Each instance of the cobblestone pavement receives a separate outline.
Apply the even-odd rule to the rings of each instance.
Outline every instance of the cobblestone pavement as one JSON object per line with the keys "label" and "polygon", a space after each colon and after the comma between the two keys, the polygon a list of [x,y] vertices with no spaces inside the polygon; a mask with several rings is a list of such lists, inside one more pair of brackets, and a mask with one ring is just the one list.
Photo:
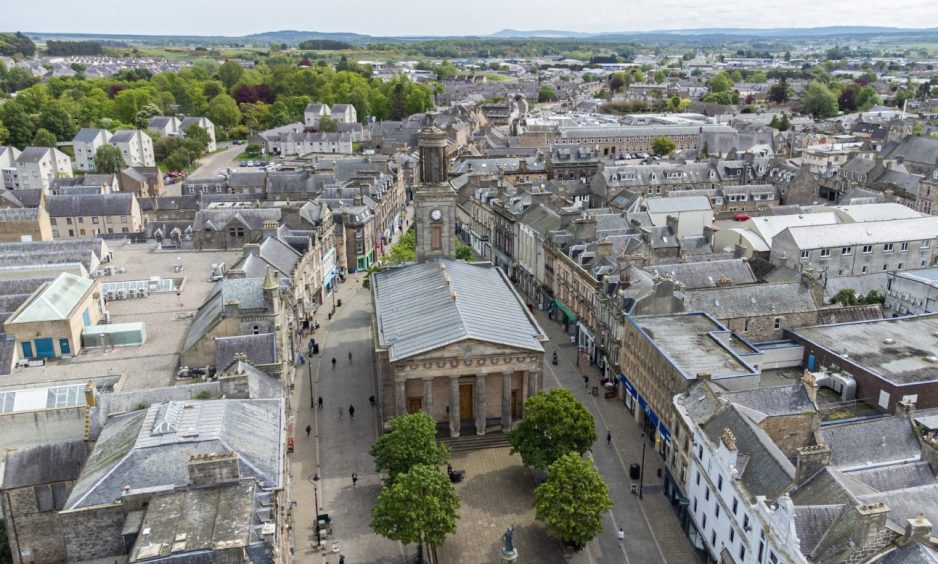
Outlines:
{"label": "cobblestone pavement", "polygon": [[534,520],[533,499],[534,479],[521,462],[520,455],[509,455],[510,447],[453,453],[452,462],[454,468],[466,471],[465,481],[455,486],[461,503],[457,530],[437,552],[441,564],[471,564],[498,561],[503,535],[507,527],[514,526],[514,544],[519,554],[518,562],[549,564],[565,562],[563,546],[548,535],[543,524]]}

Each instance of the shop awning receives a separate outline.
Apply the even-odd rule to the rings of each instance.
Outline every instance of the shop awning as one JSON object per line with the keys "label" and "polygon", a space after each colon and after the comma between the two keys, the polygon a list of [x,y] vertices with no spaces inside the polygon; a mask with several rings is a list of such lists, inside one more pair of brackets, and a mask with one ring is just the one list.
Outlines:
{"label": "shop awning", "polygon": [[559,299],[555,298],[555,303],[557,307],[568,319],[571,323],[575,323],[577,319],[575,314]]}

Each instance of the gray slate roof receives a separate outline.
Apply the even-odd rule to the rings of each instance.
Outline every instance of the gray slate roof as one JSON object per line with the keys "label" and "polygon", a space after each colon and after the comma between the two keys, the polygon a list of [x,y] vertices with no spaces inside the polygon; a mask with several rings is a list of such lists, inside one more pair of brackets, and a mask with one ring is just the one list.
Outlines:
{"label": "gray slate roof", "polygon": [[28,486],[76,480],[88,456],[89,449],[83,440],[73,440],[56,442],[27,448],[12,450],[6,454],[5,467],[1,489],[6,490]]}
{"label": "gray slate roof", "polygon": [[788,284],[755,284],[743,286],[735,286],[694,290],[685,292],[685,306],[688,311],[697,310],[706,311],[719,319],[728,319],[746,317],[756,317],[811,312],[816,311],[817,307],[809,289],[799,282]]}
{"label": "gray slate roof", "polygon": [[545,336],[501,270],[489,264],[472,264],[449,258],[385,270],[372,276],[377,317],[379,345],[388,347],[391,362],[466,339],[476,339],[515,348],[543,352],[540,340]]}
{"label": "gray slate roof", "polygon": [[914,458],[920,455],[920,446],[911,423],[906,417],[893,416],[873,420],[825,426],[819,430],[824,442],[832,448],[831,465],[840,468],[849,468]]}
{"label": "gray slate roof", "polygon": [[2,208],[0,211],[0,223],[24,221],[36,221],[38,218],[38,208]]}
{"label": "gray slate roof", "polygon": [[731,259],[729,260],[703,261],[651,266],[644,268],[647,272],[664,276],[670,276],[674,281],[679,282],[687,289],[712,288],[723,277],[729,278],[734,285],[743,284],[752,284],[756,282],[755,276],[744,259]]}
{"label": "gray slate roof", "polygon": [[723,393],[721,397],[768,417],[775,416],[796,415],[815,411],[815,407],[808,397],[803,386],[797,384],[790,386],[784,386],[757,388],[749,390]]}
{"label": "gray slate roof", "polygon": [[879,558],[869,561],[873,564],[938,564],[938,551],[922,543],[913,543],[889,552],[885,555]]}
{"label": "gray slate roof", "polygon": [[277,360],[276,334],[272,333],[263,333],[263,334],[226,337],[216,337],[215,342],[215,366],[217,370],[222,370],[231,364],[236,353],[244,353],[247,360],[255,364],[274,364]]}
{"label": "gray slate roof", "polygon": [[255,477],[264,488],[281,488],[283,401],[278,399],[262,400],[225,400],[174,402],[153,405],[147,409],[111,418],[105,426],[65,505],[66,510],[112,502],[120,498],[125,485],[138,489],[165,486],[185,486],[189,481],[187,463],[192,455],[228,451],[239,453],[241,475]]}
{"label": "gray slate roof", "polygon": [[131,215],[134,196],[128,193],[118,193],[114,194],[64,195],[53,195],[47,197],[46,209],[51,217],[102,216]]}

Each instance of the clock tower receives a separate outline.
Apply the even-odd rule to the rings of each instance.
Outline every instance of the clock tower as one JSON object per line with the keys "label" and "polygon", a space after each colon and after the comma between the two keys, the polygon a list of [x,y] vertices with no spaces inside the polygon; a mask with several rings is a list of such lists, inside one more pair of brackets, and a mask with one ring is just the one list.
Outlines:
{"label": "clock tower", "polygon": [[456,193],[448,181],[446,156],[447,136],[444,131],[430,124],[418,133],[418,142],[420,161],[421,185],[414,190],[415,252],[417,262],[439,257],[455,257],[455,225]]}

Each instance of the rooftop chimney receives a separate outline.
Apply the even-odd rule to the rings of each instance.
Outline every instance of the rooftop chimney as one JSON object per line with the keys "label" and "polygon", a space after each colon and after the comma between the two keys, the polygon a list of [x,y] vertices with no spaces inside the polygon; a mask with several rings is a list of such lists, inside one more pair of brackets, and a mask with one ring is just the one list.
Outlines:
{"label": "rooftop chimney", "polygon": [[831,448],[826,444],[819,444],[819,445],[796,448],[796,470],[795,482],[798,486],[823,468],[829,465],[831,457]]}

